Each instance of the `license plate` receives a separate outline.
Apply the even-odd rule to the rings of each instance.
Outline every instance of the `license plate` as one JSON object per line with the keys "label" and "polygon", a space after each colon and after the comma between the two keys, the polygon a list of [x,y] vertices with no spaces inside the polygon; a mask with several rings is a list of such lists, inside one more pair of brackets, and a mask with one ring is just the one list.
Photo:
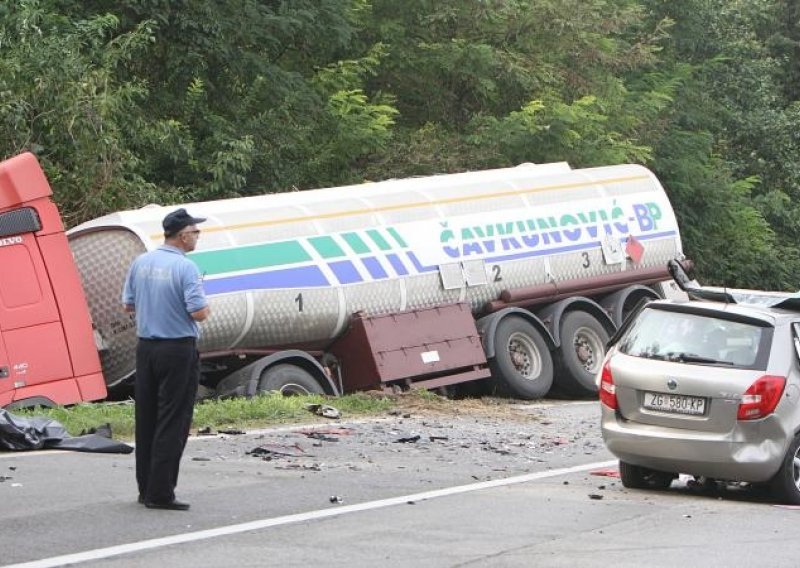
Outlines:
{"label": "license plate", "polygon": [[648,409],[688,415],[701,415],[705,414],[706,398],[653,392],[645,392],[644,407]]}

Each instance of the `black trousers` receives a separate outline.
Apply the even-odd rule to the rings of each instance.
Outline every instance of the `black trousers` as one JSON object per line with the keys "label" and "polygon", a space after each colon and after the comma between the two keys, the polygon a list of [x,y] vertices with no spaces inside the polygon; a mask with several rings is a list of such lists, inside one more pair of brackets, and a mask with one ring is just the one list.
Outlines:
{"label": "black trousers", "polygon": [[136,359],[135,400],[136,474],[139,492],[147,502],[168,502],[174,500],[180,462],[189,434],[200,374],[199,357],[194,338],[154,340],[140,339],[137,346]]}

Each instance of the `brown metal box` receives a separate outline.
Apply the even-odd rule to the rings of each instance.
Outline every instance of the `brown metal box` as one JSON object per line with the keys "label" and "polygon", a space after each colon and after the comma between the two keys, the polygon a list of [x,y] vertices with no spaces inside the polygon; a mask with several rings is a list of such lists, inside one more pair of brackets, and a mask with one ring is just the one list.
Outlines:
{"label": "brown metal box", "polygon": [[355,314],[348,329],[329,349],[339,360],[344,391],[385,388],[390,383],[400,382],[407,386],[431,388],[488,377],[490,374],[485,356],[469,305],[461,303],[384,315],[370,316]]}

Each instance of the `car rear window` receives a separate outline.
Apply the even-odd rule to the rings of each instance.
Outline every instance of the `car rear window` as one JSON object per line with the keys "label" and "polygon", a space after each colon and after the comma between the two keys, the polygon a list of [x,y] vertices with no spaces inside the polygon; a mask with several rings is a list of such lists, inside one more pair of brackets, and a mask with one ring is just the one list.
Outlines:
{"label": "car rear window", "polygon": [[690,364],[703,364],[751,368],[758,368],[765,364],[764,359],[772,336],[770,327],[694,313],[657,309],[644,309],[637,317],[619,343],[619,351],[632,356],[682,362]]}

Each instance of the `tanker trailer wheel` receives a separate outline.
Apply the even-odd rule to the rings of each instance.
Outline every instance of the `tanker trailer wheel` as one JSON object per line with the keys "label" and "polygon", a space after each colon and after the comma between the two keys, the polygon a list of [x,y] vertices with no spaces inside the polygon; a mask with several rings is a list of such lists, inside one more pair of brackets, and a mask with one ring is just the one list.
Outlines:
{"label": "tanker trailer wheel", "polygon": [[597,394],[596,376],[600,369],[603,361],[609,336],[604,326],[593,316],[583,311],[577,310],[568,312],[562,319],[560,329],[560,348],[558,357],[559,373],[557,384],[558,389],[569,395],[580,396]]}
{"label": "tanker trailer wheel", "polygon": [[507,317],[499,323],[494,335],[495,357],[490,362],[492,378],[498,391],[502,394],[527,400],[540,398],[546,395],[553,383],[553,361],[549,350],[541,335],[533,325],[518,317]]}
{"label": "tanker trailer wheel", "polygon": [[324,390],[317,380],[308,372],[304,369],[298,366],[290,364],[279,364],[267,368],[263,371],[259,380],[258,393],[264,393],[277,391],[286,396],[314,394],[324,394]]}

